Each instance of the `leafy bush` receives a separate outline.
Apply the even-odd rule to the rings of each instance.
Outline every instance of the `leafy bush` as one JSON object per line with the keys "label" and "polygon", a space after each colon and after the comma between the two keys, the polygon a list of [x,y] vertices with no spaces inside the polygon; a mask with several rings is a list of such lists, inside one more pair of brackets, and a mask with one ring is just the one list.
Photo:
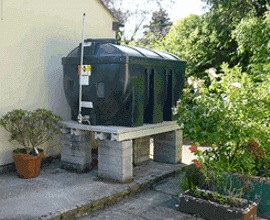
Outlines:
{"label": "leafy bush", "polygon": [[[177,107],[175,109],[175,113],[179,115],[178,125],[184,125],[183,132],[185,138],[191,139],[200,143],[207,143],[213,148],[203,153],[198,151],[196,155],[200,156],[199,162],[203,162],[210,168],[219,168],[224,171],[248,173],[252,175],[258,175],[262,168],[266,168],[270,162],[270,75],[265,75],[263,82],[255,82],[253,76],[242,72],[239,67],[229,68],[227,64],[223,64],[222,69],[224,73],[217,75],[213,69],[207,70],[211,80],[210,88],[206,87],[200,80],[196,79],[190,80],[194,93],[187,89],[184,92],[183,99],[178,101]],[[259,158],[248,150],[248,144],[251,139],[253,143],[258,144],[256,153],[262,151]]]}
{"label": "leafy bush", "polygon": [[53,114],[52,111],[44,109],[38,109],[33,111],[29,111],[20,109],[16,109],[9,112],[0,119],[0,125],[4,127],[10,134],[9,142],[15,141],[26,148],[28,153],[38,146],[44,143],[53,138],[53,134],[61,134],[60,130],[57,124],[60,120],[64,120],[61,117]]}

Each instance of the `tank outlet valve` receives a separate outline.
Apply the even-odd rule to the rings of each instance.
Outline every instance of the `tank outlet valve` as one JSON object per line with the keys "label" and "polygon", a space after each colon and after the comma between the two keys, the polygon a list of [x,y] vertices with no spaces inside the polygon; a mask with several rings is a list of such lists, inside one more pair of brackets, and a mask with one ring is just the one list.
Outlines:
{"label": "tank outlet valve", "polygon": [[78,123],[82,123],[83,118],[81,114],[80,112],[77,118],[78,119]]}
{"label": "tank outlet valve", "polygon": [[84,117],[83,115],[83,120],[89,120],[90,118],[90,116],[89,115],[85,115]]}

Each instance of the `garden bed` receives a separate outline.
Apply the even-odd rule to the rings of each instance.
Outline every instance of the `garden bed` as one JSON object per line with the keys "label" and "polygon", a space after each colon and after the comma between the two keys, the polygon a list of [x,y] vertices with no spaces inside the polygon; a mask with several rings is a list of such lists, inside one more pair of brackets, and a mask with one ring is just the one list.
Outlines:
{"label": "garden bed", "polygon": [[[227,173],[223,175],[226,178],[227,182],[226,189],[239,189],[246,183],[250,182],[250,187],[249,189],[244,191],[242,198],[256,202],[258,205],[257,214],[258,216],[270,219],[270,178],[268,177],[251,176],[242,174],[232,173],[234,174],[228,173]],[[200,184],[200,188],[208,190],[212,190],[205,186],[206,185],[204,181],[203,175],[198,175],[197,180],[202,183]],[[218,187],[216,191],[220,194],[226,195],[227,194],[224,189],[224,187]],[[212,185],[216,184],[212,181]]]}
{"label": "garden bed", "polygon": [[229,197],[221,197],[213,192],[206,190],[196,189],[196,191],[188,190],[179,196],[179,211],[184,212],[191,214],[195,214],[201,218],[210,219],[255,219],[257,212],[257,204],[251,201],[243,199],[233,199]]}

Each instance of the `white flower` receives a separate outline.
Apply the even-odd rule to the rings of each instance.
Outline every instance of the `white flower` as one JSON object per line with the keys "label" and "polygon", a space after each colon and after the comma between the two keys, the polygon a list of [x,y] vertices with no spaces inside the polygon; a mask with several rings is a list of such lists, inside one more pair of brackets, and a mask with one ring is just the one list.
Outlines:
{"label": "white flower", "polygon": [[193,83],[192,78],[190,76],[187,81],[189,85],[192,85]]}
{"label": "white flower", "polygon": [[241,88],[241,83],[232,83],[232,86],[239,88]]}
{"label": "white flower", "polygon": [[198,86],[201,87],[204,85],[205,80],[202,80],[198,79],[197,83],[198,81]]}
{"label": "white flower", "polygon": [[172,110],[173,115],[177,115],[178,114],[178,110],[177,107],[173,107]]}
{"label": "white flower", "polygon": [[217,78],[218,76],[216,73],[216,69],[215,68],[211,68],[207,70],[208,73],[210,77],[212,77]]}

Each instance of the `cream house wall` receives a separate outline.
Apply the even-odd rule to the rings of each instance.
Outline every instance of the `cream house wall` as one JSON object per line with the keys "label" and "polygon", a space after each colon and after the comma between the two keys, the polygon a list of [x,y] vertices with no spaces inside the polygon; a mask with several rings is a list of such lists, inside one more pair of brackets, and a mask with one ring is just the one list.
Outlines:
{"label": "cream house wall", "polygon": [[[0,37],[0,117],[9,111],[20,108],[28,110],[33,110],[37,108],[46,108],[63,117],[64,120],[69,120],[71,116],[71,111],[64,94],[63,83],[63,71],[61,59],[65,56],[81,42],[83,13],[86,13],[85,22],[85,38],[115,38],[116,33],[112,29],[112,22],[115,21],[108,11],[96,0],[0,0],[1,13],[0,28],[1,32]],[[0,126],[0,166],[13,162],[12,155],[12,150],[19,146],[8,142],[8,133]],[[61,150],[58,145],[55,149],[50,151],[48,155],[57,154]],[[59,143],[57,137],[52,143]]]}

